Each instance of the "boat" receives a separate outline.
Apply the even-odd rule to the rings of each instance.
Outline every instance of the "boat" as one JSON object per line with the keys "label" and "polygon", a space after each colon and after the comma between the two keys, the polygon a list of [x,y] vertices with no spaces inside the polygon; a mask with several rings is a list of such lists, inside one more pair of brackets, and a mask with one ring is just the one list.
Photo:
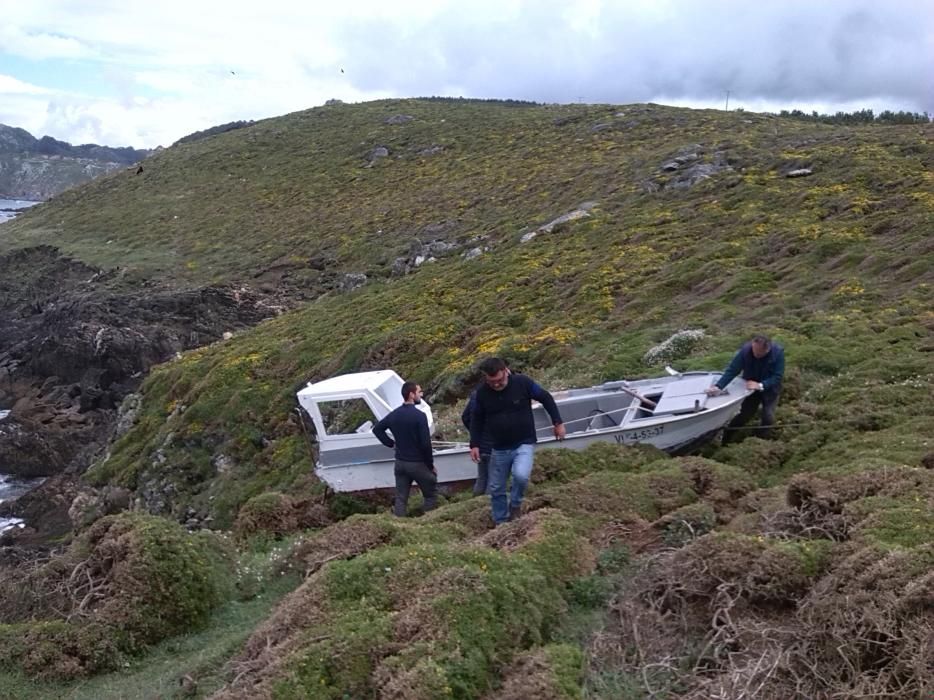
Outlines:
{"label": "boat", "polygon": [[[705,391],[720,378],[721,372],[698,371],[681,373],[668,368],[667,376],[629,381],[610,381],[596,386],[552,392],[566,426],[566,439],[559,441],[553,435],[551,420],[541,405],[532,402],[539,448],[565,448],[579,451],[599,441],[624,445],[649,444],[671,454],[684,454],[709,440],[735,416],[748,393],[743,379],[735,378],[720,395],[709,396]],[[298,403],[312,424],[317,439],[316,475],[334,491],[347,492],[394,487],[394,451],[380,443],[372,431],[373,425],[402,403],[401,390],[403,379],[391,369],[344,374],[309,384],[297,392]],[[475,479],[477,465],[471,460],[468,443],[433,441],[434,463],[440,484]],[[431,421],[429,406],[423,406]]]}

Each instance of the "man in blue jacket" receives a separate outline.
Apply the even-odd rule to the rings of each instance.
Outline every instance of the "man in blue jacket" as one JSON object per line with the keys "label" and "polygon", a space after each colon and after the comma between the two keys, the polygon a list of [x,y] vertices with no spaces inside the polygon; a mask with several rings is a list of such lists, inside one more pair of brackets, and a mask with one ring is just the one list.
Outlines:
{"label": "man in blue jacket", "polygon": [[[477,389],[470,424],[471,457],[476,462],[480,462],[480,446],[487,429],[491,448],[489,471],[489,488],[493,521],[497,526],[521,514],[521,505],[533,466],[534,446],[537,440],[531,401],[535,400],[541,403],[551,418],[555,437],[562,441],[566,431],[556,404],[551,394],[523,374],[510,374],[504,361],[499,358],[488,358],[479,365],[485,382]],[[511,473],[512,477],[511,491],[507,502],[507,483]]]}
{"label": "man in blue jacket", "polygon": [[773,342],[767,335],[757,334],[736,353],[718,381],[706,390],[708,394],[715,395],[721,392],[739,374],[746,382],[746,388],[753,392],[742,402],[739,414],[733,419],[724,431],[722,443],[726,444],[736,440],[741,431],[737,430],[746,424],[755,414],[761,403],[762,408],[761,425],[753,432],[757,437],[767,438],[770,434],[781,389],[785,363],[783,346]]}
{"label": "man in blue jacket", "polygon": [[[429,511],[436,506],[437,473],[433,463],[433,454],[427,416],[416,405],[421,401],[422,391],[420,386],[413,382],[404,382],[401,391],[404,402],[376,424],[372,431],[379,441],[388,447],[395,448],[395,458],[394,471],[396,488],[393,513],[400,517],[406,516],[408,500],[412,482],[417,482],[424,499],[424,510]],[[392,439],[387,434],[387,429],[392,431]]]}

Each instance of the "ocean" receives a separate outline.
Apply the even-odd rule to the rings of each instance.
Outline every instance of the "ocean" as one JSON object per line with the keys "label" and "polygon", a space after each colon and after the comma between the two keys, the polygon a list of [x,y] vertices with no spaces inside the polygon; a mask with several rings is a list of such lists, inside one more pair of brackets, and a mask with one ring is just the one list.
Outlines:
{"label": "ocean", "polygon": [[[0,473],[0,503],[13,499],[25,493],[41,483],[45,478],[33,478],[29,479],[7,474]],[[13,527],[19,527],[23,525],[23,520],[16,518],[6,518],[0,517],[0,533]],[[9,410],[0,410],[0,421],[9,416]],[[2,465],[0,465],[0,471],[2,471]]]}
{"label": "ocean", "polygon": [[[41,478],[26,479],[10,475],[0,474],[0,502],[15,498],[25,493],[36,486],[44,480]],[[6,518],[0,517],[0,532],[15,527],[22,527],[23,521],[17,518]]]}
{"label": "ocean", "polygon": [[18,212],[24,209],[39,203],[34,201],[24,200],[20,200],[0,199],[0,223],[15,217]]}

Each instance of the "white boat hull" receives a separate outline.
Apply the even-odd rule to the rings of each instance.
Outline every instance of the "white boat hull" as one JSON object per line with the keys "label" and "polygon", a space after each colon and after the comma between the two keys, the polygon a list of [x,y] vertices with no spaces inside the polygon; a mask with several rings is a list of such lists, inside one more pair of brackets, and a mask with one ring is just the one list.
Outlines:
{"label": "white boat hull", "polygon": [[[563,416],[573,412],[574,406],[609,405],[610,411],[591,410],[591,415],[566,421],[568,432],[566,439],[559,441],[554,438],[549,420],[540,406],[535,409],[539,449],[558,448],[582,450],[597,442],[627,445],[644,444],[653,446],[672,454],[683,452],[711,437],[738,413],[742,401],[748,394],[741,380],[735,380],[728,388],[729,393],[718,397],[707,397],[702,390],[718,379],[719,373],[704,373],[625,383],[613,383],[589,389],[555,393],[555,397]],[[347,492],[395,487],[393,451],[380,445],[367,449],[365,460],[326,464],[318,461],[316,475],[334,491]],[[434,451],[434,458],[439,484],[476,479],[477,467],[471,459],[467,444]],[[645,404],[631,397],[632,392],[645,396],[661,397],[656,410],[665,410],[666,405],[675,412],[657,415],[643,409]],[[626,388],[621,391],[613,384],[624,384]],[[607,423],[607,427],[600,427],[601,419]]]}

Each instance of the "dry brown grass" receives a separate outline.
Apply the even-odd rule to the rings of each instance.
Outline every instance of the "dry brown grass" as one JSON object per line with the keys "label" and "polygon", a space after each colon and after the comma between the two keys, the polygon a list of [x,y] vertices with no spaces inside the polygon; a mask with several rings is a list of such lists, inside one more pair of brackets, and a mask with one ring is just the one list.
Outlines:
{"label": "dry brown grass", "polygon": [[340,559],[348,559],[386,543],[392,538],[393,531],[383,523],[372,519],[352,518],[335,524],[296,543],[287,559],[288,565],[301,570],[308,576],[319,570],[327,562]]}
{"label": "dry brown grass", "polygon": [[486,696],[485,700],[528,700],[533,697],[537,700],[567,700],[568,695],[558,686],[550,660],[544,650],[536,649],[521,655],[503,671],[501,687]]}

